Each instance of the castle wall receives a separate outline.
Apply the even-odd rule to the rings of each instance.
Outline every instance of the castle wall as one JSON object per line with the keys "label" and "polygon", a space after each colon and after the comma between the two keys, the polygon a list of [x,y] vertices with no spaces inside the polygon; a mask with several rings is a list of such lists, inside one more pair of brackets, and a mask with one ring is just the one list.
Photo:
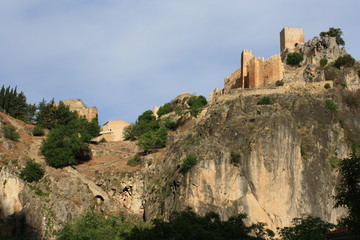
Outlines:
{"label": "castle wall", "polygon": [[303,44],[304,42],[304,29],[302,28],[296,28],[284,27],[280,33],[280,52],[282,52],[286,49],[288,49],[291,51],[295,48],[296,44]]}
{"label": "castle wall", "polygon": [[279,80],[283,79],[284,71],[284,66],[282,62],[280,54],[277,54],[267,59],[264,63],[263,73],[264,77],[264,85],[274,83]]}
{"label": "castle wall", "polygon": [[253,57],[252,52],[251,50],[243,50],[241,56],[241,80],[240,87],[243,88],[249,88],[249,82],[250,82],[249,78],[249,74],[250,62]]}

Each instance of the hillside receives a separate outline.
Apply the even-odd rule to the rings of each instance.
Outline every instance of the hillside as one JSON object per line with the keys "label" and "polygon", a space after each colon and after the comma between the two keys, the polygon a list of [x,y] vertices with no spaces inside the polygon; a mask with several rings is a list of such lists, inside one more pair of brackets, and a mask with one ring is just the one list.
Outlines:
{"label": "hillside", "polygon": [[[167,219],[173,211],[181,211],[189,207],[201,215],[214,211],[224,220],[240,213],[248,213],[247,223],[265,222],[271,229],[288,226],[294,217],[316,216],[333,223],[347,211],[334,207],[334,197],[340,179],[337,170],[339,160],[360,153],[360,98],[359,61],[352,67],[336,68],[330,64],[325,67],[318,64],[307,64],[306,60],[298,66],[284,66],[283,86],[276,86],[274,82],[255,89],[231,87],[213,91],[209,102],[196,117],[185,111],[180,114],[169,113],[161,118],[174,118],[177,122],[176,130],[170,131],[166,147],[143,152],[134,141],[107,142],[90,145],[91,159],[80,164],[55,169],[47,165],[40,149],[44,137],[31,136],[34,127],[0,112],[0,128],[10,125],[15,127],[20,136],[19,141],[5,139],[3,131],[0,131],[0,212],[4,224],[0,224],[2,237],[25,230],[33,239],[55,239],[54,232],[62,227],[66,221],[77,217],[90,208],[106,213],[126,213],[138,215],[148,222],[156,218]],[[44,167],[45,175],[39,182],[27,183],[18,176],[28,160],[33,160]],[[333,53],[333,60],[346,53],[332,50],[340,47],[331,45],[330,50],[322,49],[315,57],[322,59],[323,54]],[[185,171],[182,167],[187,156],[194,156],[198,162]],[[132,167],[126,163],[138,153],[142,159],[141,164]],[[302,53],[310,59],[311,45],[306,45]],[[187,95],[181,95],[178,99],[186,99]],[[319,41],[312,41],[315,46]]]}

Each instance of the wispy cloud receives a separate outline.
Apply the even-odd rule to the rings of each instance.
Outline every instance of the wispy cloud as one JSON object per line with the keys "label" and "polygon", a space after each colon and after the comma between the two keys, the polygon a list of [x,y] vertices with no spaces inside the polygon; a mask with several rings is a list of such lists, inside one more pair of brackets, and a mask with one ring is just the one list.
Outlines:
{"label": "wispy cloud", "polygon": [[356,18],[360,5],[357,0],[348,0],[341,3],[329,1],[303,1],[295,5],[291,2],[283,0],[247,2],[232,0],[167,1],[163,0],[147,1],[124,1],[112,0],[102,1],[68,0],[64,1],[32,0],[2,0],[0,4],[0,80],[6,84],[16,85],[26,93],[30,101],[37,102],[43,98],[50,99],[82,98],[88,105],[95,105],[99,108],[101,122],[112,119],[135,120],[136,116],[153,105],[159,105],[185,91],[206,95],[216,87],[222,87],[224,77],[230,74],[239,65],[240,53],[243,48],[251,48],[256,55],[267,57],[279,52],[279,32],[283,26],[304,27],[308,39],[332,26],[339,27],[344,31],[348,50],[359,60],[360,52],[357,38],[360,34]]}

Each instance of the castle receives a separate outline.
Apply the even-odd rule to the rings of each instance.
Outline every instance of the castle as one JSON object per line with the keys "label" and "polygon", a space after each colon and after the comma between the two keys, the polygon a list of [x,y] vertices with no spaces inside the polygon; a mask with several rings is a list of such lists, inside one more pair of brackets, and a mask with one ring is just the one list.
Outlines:
{"label": "castle", "polygon": [[253,56],[251,50],[243,50],[241,54],[241,67],[233,72],[231,76],[224,79],[224,92],[228,92],[232,89],[237,88],[259,88],[283,79],[284,75],[284,65],[282,61],[282,55],[287,52],[293,52],[298,44],[304,44],[304,29],[300,28],[296,28],[284,27],[280,33],[280,53],[273,56],[267,59]]}

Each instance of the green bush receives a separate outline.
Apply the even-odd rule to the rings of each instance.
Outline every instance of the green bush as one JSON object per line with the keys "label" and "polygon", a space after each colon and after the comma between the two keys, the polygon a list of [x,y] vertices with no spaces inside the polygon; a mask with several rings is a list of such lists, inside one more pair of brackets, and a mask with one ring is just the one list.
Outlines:
{"label": "green bush", "polygon": [[87,211],[79,217],[67,222],[63,228],[56,233],[58,240],[78,240],[82,239],[93,240],[122,240],[127,239],[126,237],[134,228],[137,231],[141,231],[145,229],[150,227],[150,224],[143,222],[140,217],[122,214],[118,214],[106,215],[102,213],[97,213],[93,211]]}
{"label": "green bush", "polygon": [[204,216],[200,216],[189,208],[184,211],[180,212],[174,212],[169,216],[169,221],[165,221],[156,219],[153,223],[153,227],[137,231],[135,229],[124,239],[129,240],[182,240],[186,239],[193,240],[246,240],[255,239],[260,240],[271,239],[276,235],[270,230],[265,228],[265,223],[258,223],[248,226],[245,224],[246,214],[240,214],[230,217],[227,221],[222,221],[217,213],[213,212],[206,213]]}
{"label": "green bush", "polygon": [[275,85],[276,83],[276,86],[283,86],[284,84],[285,83],[281,80],[277,80],[279,81],[276,81]]}
{"label": "green bush", "polygon": [[25,168],[21,171],[20,176],[22,179],[28,182],[32,182],[40,180],[43,176],[45,172],[41,165],[32,161],[28,161]]}
{"label": "green bush", "polygon": [[187,155],[185,159],[184,159],[180,168],[180,172],[184,174],[188,172],[191,168],[197,164],[197,158],[193,155]]}
{"label": "green bush", "polygon": [[59,125],[55,128],[50,131],[47,138],[42,142],[41,150],[43,154],[48,165],[57,168],[66,166],[76,164],[84,160],[88,160],[88,156],[86,154],[88,151],[88,144],[93,137],[89,131],[86,119],[81,119],[83,118],[69,122],[70,123],[66,125]]}
{"label": "green bush", "polygon": [[33,129],[32,133],[34,137],[35,136],[44,136],[45,134],[43,127],[40,125],[36,125]]}
{"label": "green bush", "polygon": [[293,52],[295,53],[289,53],[287,56],[286,60],[287,64],[292,65],[297,65],[301,62],[304,60],[302,59],[304,59],[302,54],[297,52]]}
{"label": "green bush", "polygon": [[320,65],[321,67],[325,67],[327,65],[328,61],[327,59],[321,59],[320,61]]}
{"label": "green bush", "polygon": [[4,137],[6,138],[14,141],[18,141],[20,137],[16,130],[17,129],[13,126],[4,126],[3,129]]}
{"label": "green bush", "polygon": [[325,103],[328,109],[332,111],[336,111],[338,108],[338,107],[334,102],[332,99],[327,99],[326,98]]}
{"label": "green bush", "polygon": [[344,46],[345,44],[345,42],[341,36],[343,33],[341,29],[339,28],[334,28],[330,27],[328,32],[321,32],[320,35],[322,37],[326,36],[335,37],[336,39],[337,44],[340,45]]}
{"label": "green bush", "polygon": [[177,127],[177,123],[169,119],[166,119],[163,123],[166,128],[170,130],[175,130]]}
{"label": "green bush", "polygon": [[357,73],[358,75],[360,78],[360,71],[359,69]]}
{"label": "green bush", "polygon": [[258,101],[257,105],[270,105],[271,103],[270,97],[266,96],[262,98]]}
{"label": "green bush", "polygon": [[127,140],[135,140],[141,136],[142,135],[150,131],[154,131],[160,127],[160,123],[153,114],[152,110],[147,110],[140,115],[135,123],[135,124],[128,126],[124,131],[124,138]]}
{"label": "green bush", "polygon": [[327,82],[324,86],[325,89],[327,89],[331,88],[331,85],[328,83]]}
{"label": "green bush", "polygon": [[141,164],[142,163],[142,159],[139,154],[136,154],[134,157],[127,162],[127,165],[134,167]]}
{"label": "green bush", "polygon": [[152,130],[145,133],[140,136],[136,144],[142,149],[146,152],[151,149],[156,149],[165,147],[166,145],[168,134],[167,129],[164,127],[160,127],[160,128],[156,130]]}
{"label": "green bush", "polygon": [[237,152],[231,152],[230,157],[230,163],[236,166],[239,166],[241,161],[241,153]]}
{"label": "green bush", "polygon": [[191,96],[188,100],[187,102],[190,107],[190,111],[191,115],[196,117],[198,114],[207,103],[207,101],[205,97],[203,96]]}
{"label": "green bush", "polygon": [[309,216],[305,218],[294,218],[292,221],[292,226],[283,228],[279,230],[279,234],[282,240],[287,240],[291,239],[296,240],[306,240],[310,239],[315,240],[321,240],[325,239],[325,234],[335,227],[333,224],[324,221],[317,217],[313,217]]}
{"label": "green bush", "polygon": [[158,117],[162,117],[161,116],[171,112],[173,111],[173,108],[170,103],[167,103],[165,104],[159,108],[158,112],[157,110]]}
{"label": "green bush", "polygon": [[355,59],[349,54],[347,55],[345,55],[338,58],[337,59],[334,63],[334,67],[338,68],[339,70],[342,67],[350,67],[354,66],[355,62]]}

